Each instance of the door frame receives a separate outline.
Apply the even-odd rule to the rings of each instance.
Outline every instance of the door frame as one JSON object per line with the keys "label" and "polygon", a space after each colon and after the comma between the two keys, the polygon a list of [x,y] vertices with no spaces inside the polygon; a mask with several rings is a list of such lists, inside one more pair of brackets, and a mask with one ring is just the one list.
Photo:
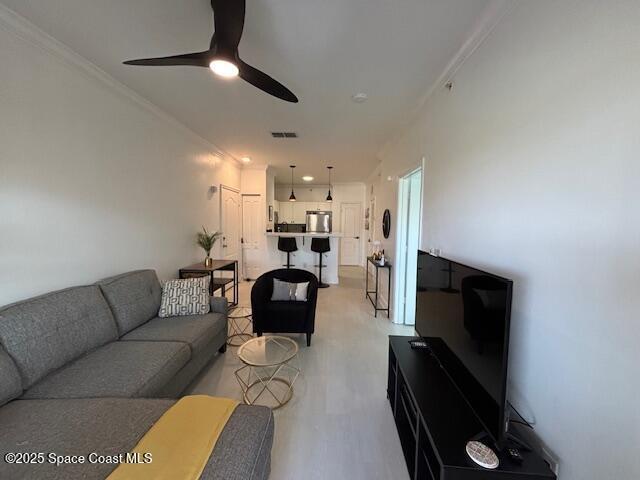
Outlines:
{"label": "door frame", "polygon": [[[424,183],[424,158],[421,165],[400,177],[398,187],[397,239],[395,249],[394,290],[393,322],[396,323],[413,325],[414,323],[407,323],[406,314],[407,282],[407,276],[412,268],[408,263],[410,253],[408,250],[409,230],[412,226],[418,229],[418,247],[421,246],[422,235],[423,207],[422,202]],[[411,225],[410,216],[411,212],[410,205],[411,187],[411,181],[415,174],[420,176],[420,188],[418,194],[419,201],[418,225]]]}
{"label": "door frame", "polygon": [[[362,266],[363,264],[362,258],[363,254],[363,222],[362,220],[363,206],[362,202],[345,202],[340,204],[340,226],[341,232],[344,236],[344,232],[343,223],[344,219],[343,210],[345,206],[351,205],[358,206],[360,214],[357,220],[358,236],[357,234],[358,246],[358,262],[356,265]],[[340,242],[340,253],[338,261],[338,266],[343,265],[342,260],[343,251],[342,246],[342,242]]]}

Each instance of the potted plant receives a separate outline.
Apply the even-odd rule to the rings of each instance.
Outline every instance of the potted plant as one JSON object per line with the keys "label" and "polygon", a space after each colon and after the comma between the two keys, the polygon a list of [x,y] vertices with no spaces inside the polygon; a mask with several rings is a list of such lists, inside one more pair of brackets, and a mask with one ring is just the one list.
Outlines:
{"label": "potted plant", "polygon": [[197,237],[197,244],[206,252],[205,267],[212,267],[213,261],[210,257],[210,253],[216,241],[221,234],[220,232],[209,233],[203,225],[202,232],[198,232]]}

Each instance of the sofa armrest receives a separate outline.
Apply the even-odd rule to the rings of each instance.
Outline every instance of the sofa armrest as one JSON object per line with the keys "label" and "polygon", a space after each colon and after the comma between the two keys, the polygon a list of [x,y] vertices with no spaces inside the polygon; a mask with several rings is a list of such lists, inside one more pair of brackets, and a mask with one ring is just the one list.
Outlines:
{"label": "sofa armrest", "polygon": [[210,299],[211,312],[218,313],[222,313],[227,315],[228,309],[228,301],[226,297],[215,297],[211,296]]}

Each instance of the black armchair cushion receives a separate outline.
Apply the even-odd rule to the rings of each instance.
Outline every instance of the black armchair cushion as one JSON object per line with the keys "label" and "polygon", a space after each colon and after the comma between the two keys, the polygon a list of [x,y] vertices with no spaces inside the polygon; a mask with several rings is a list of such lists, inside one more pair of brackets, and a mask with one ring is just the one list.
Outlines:
{"label": "black armchair cushion", "polygon": [[277,323],[278,332],[297,332],[306,331],[307,311],[306,303],[293,301],[279,302],[270,302],[267,306],[267,315]]}
{"label": "black armchair cushion", "polygon": [[[278,269],[264,274],[257,279],[251,292],[252,315],[254,332],[261,333],[313,333],[315,324],[315,313],[317,300],[318,280],[313,273],[297,269]],[[306,302],[286,301],[272,301],[273,283],[273,278],[290,283],[300,283],[309,282]]]}

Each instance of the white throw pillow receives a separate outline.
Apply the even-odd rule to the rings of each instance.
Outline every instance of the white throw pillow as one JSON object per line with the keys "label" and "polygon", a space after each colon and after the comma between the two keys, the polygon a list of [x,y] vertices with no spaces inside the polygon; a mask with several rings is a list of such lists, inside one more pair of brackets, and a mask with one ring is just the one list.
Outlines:
{"label": "white throw pillow", "polygon": [[210,309],[209,286],[210,276],[205,277],[169,280],[163,283],[161,305],[158,316],[163,318],[167,317],[193,315],[209,313]]}
{"label": "white throw pillow", "polygon": [[306,302],[307,298],[309,282],[302,282],[304,283],[300,283],[296,284],[295,296],[295,300],[298,301],[302,301]]}
{"label": "white throw pillow", "polygon": [[271,301],[299,301],[306,302],[307,300],[309,282],[297,283],[290,283],[273,278],[273,289]]}

